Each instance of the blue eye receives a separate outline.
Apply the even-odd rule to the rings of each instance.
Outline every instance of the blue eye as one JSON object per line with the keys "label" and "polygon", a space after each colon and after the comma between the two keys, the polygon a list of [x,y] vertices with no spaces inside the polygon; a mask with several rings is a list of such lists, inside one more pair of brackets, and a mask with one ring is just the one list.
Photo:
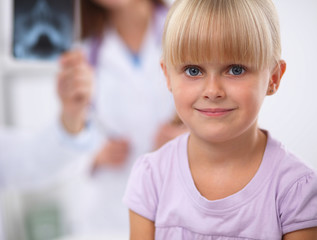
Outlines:
{"label": "blue eye", "polygon": [[243,67],[239,65],[236,65],[232,66],[229,70],[229,74],[232,75],[238,76],[239,75],[243,74],[245,71],[244,67]]}
{"label": "blue eye", "polygon": [[199,68],[197,67],[190,67],[186,68],[185,72],[188,76],[192,76],[193,77],[201,75],[201,72]]}

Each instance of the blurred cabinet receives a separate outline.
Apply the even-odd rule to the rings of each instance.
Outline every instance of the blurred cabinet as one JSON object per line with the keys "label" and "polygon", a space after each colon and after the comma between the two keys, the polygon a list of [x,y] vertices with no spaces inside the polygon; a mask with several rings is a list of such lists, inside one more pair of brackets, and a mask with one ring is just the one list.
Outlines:
{"label": "blurred cabinet", "polygon": [[21,128],[35,129],[39,129],[46,125],[55,119],[58,113],[59,104],[56,94],[56,84],[57,64],[52,62],[20,62],[10,58],[11,57],[3,57],[1,62],[0,81],[1,98],[0,113],[0,124],[7,126],[13,126]]}

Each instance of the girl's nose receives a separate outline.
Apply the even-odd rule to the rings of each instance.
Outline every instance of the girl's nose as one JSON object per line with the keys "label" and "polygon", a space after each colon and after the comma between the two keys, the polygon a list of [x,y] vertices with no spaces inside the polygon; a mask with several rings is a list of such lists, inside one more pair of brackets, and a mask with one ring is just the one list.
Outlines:
{"label": "girl's nose", "polygon": [[210,77],[206,78],[206,83],[204,87],[203,98],[206,99],[213,100],[211,101],[219,100],[225,97],[225,93],[220,77],[214,76],[208,76]]}

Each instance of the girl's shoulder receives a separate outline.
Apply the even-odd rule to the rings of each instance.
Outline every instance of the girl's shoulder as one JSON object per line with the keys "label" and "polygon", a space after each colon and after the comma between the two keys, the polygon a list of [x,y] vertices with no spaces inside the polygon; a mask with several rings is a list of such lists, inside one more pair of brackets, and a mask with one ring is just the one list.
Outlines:
{"label": "girl's shoulder", "polygon": [[303,159],[296,155],[291,151],[287,149],[284,145],[280,143],[279,146],[279,151],[276,151],[277,155],[279,155],[281,159],[277,159],[275,160],[280,162],[278,162],[275,174],[281,184],[281,185],[285,187],[290,186],[300,181],[304,178],[311,176],[315,178],[316,178],[316,174],[315,170],[314,170],[305,163]]}
{"label": "girl's shoulder", "polygon": [[276,160],[280,162],[273,171],[273,182],[275,185],[275,191],[276,205],[278,209],[280,222],[283,230],[283,234],[298,230],[317,226],[317,176],[315,170],[309,167],[297,156],[288,150],[282,145],[280,145],[281,158]]}
{"label": "girl's shoulder", "polygon": [[268,139],[265,154],[263,158],[264,163],[269,171],[273,170],[273,175],[277,178],[281,178],[286,179],[289,181],[295,181],[305,175],[308,175],[314,172],[300,157],[296,155],[283,144],[278,140],[273,137],[270,133],[266,133],[268,134]]}
{"label": "girl's shoulder", "polygon": [[188,134],[184,134],[167,143],[158,150],[141,156],[136,161],[131,172],[123,200],[124,204],[130,209],[142,216],[154,221],[159,199],[163,189],[167,186],[173,185],[173,181],[170,177],[175,175],[175,172],[177,168],[177,160],[179,152],[186,146]]}
{"label": "girl's shoulder", "polygon": [[187,146],[187,141],[189,134],[190,133],[185,133],[181,135],[168,142],[161,147],[159,149],[149,153],[147,153],[138,158],[135,164],[136,165],[144,165],[144,167],[148,168],[155,169],[155,171],[164,171],[169,168],[173,167],[176,161],[180,156],[183,152],[186,152]]}
{"label": "girl's shoulder", "polygon": [[[271,137],[269,137],[268,145],[271,145],[270,160],[270,165],[272,168],[271,184],[275,185],[275,189],[278,202],[280,207],[283,208],[283,205],[289,201],[299,205],[302,200],[306,199],[310,199],[317,203],[317,176],[316,171],[311,168],[299,157],[286,148],[283,144],[276,140]],[[295,203],[297,198],[300,202]],[[299,196],[301,200],[298,198]]]}

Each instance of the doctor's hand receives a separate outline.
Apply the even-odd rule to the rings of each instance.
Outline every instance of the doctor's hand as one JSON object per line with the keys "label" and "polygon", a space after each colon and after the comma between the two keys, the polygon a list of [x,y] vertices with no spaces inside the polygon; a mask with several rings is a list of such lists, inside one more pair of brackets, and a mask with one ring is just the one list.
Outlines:
{"label": "doctor's hand", "polygon": [[90,104],[93,90],[93,80],[94,76],[92,67],[90,66],[82,52],[78,50],[67,52],[61,56],[60,61],[61,69],[58,75],[58,79],[57,90],[62,104],[62,108],[61,119],[65,129],[70,133],[74,134],[78,133],[83,129],[85,122],[88,109],[88,105]]}
{"label": "doctor's hand", "polygon": [[185,126],[177,115],[175,115],[174,119],[170,122],[163,124],[158,130],[155,137],[154,146],[154,150],[159,148],[167,142],[184,133],[188,131],[187,127]]}
{"label": "doctor's hand", "polygon": [[130,143],[125,139],[114,139],[106,142],[104,146],[102,148],[97,154],[93,162],[92,170],[94,171],[103,167],[117,168],[117,169],[123,166],[126,162],[128,158],[130,147]]}

